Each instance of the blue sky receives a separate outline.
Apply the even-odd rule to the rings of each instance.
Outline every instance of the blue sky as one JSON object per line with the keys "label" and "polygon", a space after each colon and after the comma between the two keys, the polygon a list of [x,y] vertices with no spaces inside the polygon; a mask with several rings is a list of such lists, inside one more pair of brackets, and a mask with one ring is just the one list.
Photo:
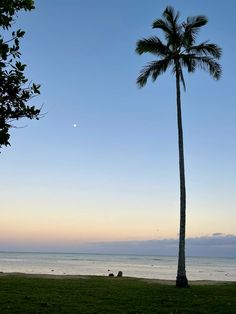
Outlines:
{"label": "blue sky", "polygon": [[187,1],[121,0],[63,0],[53,1],[37,0],[35,11],[20,14],[16,25],[25,30],[26,34],[22,44],[22,60],[28,65],[27,74],[30,79],[42,84],[41,96],[34,100],[48,114],[39,121],[24,121],[20,124],[26,128],[12,130],[11,147],[3,150],[1,157],[1,189],[3,214],[0,224],[2,243],[17,242],[24,244],[36,241],[58,243],[63,239],[66,243],[90,241],[124,241],[175,238],[178,232],[179,192],[175,90],[175,82],[169,71],[154,84],[150,82],[144,89],[139,90],[134,82],[143,65],[154,57],[135,55],[135,42],[142,37],[159,34],[150,27],[154,19],[159,17],[168,4],[180,10],[182,20],[191,15],[204,14],[209,18],[209,24],[202,29],[199,40],[211,40],[223,48],[222,60],[223,74],[221,81],[216,82],[200,70],[194,75],[186,75],[187,91],[182,96],[185,146],[187,193],[187,235],[191,237],[206,236],[216,232],[235,235],[236,152],[235,143],[236,132],[235,81],[235,29],[233,25],[236,3],[232,0],[226,2],[204,1]]}

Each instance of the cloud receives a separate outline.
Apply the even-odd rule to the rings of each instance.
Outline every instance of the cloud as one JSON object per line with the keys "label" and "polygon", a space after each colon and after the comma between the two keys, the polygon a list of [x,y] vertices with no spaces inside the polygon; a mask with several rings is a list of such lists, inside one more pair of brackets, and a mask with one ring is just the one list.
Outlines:
{"label": "cloud", "polygon": [[[178,249],[178,239],[164,239],[160,240],[136,241],[105,242],[93,243],[88,243],[81,245],[77,248],[81,251],[92,253],[128,254],[159,255],[177,255]],[[190,256],[194,256],[227,257],[236,257],[236,235],[229,235],[217,233],[209,236],[186,238],[186,255]]]}
{"label": "cloud", "polygon": [[213,236],[198,237],[194,238],[190,238],[186,240],[187,252],[190,255],[200,256],[231,257],[236,257],[236,235],[217,233],[215,233],[211,235]]}
{"label": "cloud", "polygon": [[[70,252],[104,254],[120,254],[155,255],[159,255],[176,256],[178,252],[178,239],[163,239],[159,240],[135,241],[123,241],[83,243],[52,243],[48,242],[47,244],[43,243],[39,244],[23,244],[19,245],[13,244],[0,243],[0,250],[15,251],[62,252]],[[223,234],[218,232],[208,236],[186,238],[186,256],[198,256],[205,257],[203,256],[216,257],[236,257],[236,235],[228,234]]]}
{"label": "cloud", "polygon": [[213,233],[212,236],[224,236],[224,234],[223,233],[215,232],[217,233]]}

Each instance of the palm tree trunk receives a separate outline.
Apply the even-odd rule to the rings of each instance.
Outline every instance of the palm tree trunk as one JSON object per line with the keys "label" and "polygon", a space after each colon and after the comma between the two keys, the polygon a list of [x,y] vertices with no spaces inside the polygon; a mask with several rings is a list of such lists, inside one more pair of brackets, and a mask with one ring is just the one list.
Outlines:
{"label": "palm tree trunk", "polygon": [[178,267],[176,281],[176,287],[184,287],[184,288],[188,287],[188,281],[186,276],[185,261],[185,236],[186,214],[186,196],[185,181],[184,158],[183,135],[182,121],[181,106],[180,83],[180,76],[178,66],[176,66],[176,80],[177,112],[178,134],[179,160],[180,185],[180,218],[179,241]]}

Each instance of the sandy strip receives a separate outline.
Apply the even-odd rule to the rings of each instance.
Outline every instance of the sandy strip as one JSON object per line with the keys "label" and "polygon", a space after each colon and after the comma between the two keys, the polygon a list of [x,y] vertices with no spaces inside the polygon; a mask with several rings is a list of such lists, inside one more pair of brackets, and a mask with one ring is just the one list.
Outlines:
{"label": "sandy strip", "polygon": [[[224,281],[206,280],[195,280],[193,281],[189,280],[188,282],[190,286],[195,285],[217,285],[234,284],[232,283],[236,284],[236,282],[232,281]],[[169,285],[175,285],[175,280],[171,280],[153,279],[140,279],[143,281],[149,283],[155,283]]]}
{"label": "sandy strip", "polygon": [[23,277],[28,278],[39,278],[56,279],[89,279],[92,277],[102,277],[100,276],[94,276],[76,275],[65,275],[47,274],[32,274],[16,272],[9,272],[3,273],[5,272],[0,272],[0,277],[15,276]]}
{"label": "sandy strip", "polygon": [[[0,277],[13,276],[18,276],[28,278],[37,278],[58,279],[85,279],[100,278],[98,277],[104,278],[104,276],[97,276],[91,275],[93,276],[83,275],[67,275],[45,274],[31,274],[14,272],[10,273],[6,273],[0,272]],[[125,276],[121,278],[111,277],[109,277],[109,279],[114,280],[114,279],[118,280],[131,279],[139,280],[148,283],[153,283],[169,285],[175,285],[175,280],[152,279],[143,278],[127,277],[126,277]],[[236,283],[235,281],[225,281],[203,280],[196,280],[194,281],[189,281],[190,286],[191,285],[216,285],[229,284]]]}

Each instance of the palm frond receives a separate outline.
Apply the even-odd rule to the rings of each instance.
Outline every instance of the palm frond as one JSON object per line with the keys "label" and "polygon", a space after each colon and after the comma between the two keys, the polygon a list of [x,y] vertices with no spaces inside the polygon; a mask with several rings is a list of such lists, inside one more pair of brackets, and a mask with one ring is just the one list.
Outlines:
{"label": "palm frond", "polygon": [[200,16],[189,17],[187,18],[187,22],[182,24],[185,30],[183,36],[183,45],[187,48],[194,44],[196,39],[197,34],[199,33],[200,27],[201,27],[207,24],[208,21],[206,17],[202,15],[198,15]]}
{"label": "palm frond", "polygon": [[187,69],[187,70],[189,73],[193,73],[196,69],[196,63],[195,59],[196,55],[192,54],[181,54],[180,56],[180,60],[179,60],[182,67],[188,68]]}
{"label": "palm frond", "polygon": [[146,38],[143,39],[138,41],[136,46],[136,50],[135,51],[140,55],[144,53],[151,53],[158,56],[165,56],[168,54],[168,50],[169,50],[167,46],[163,44],[161,40],[157,37],[156,36],[152,36],[152,37],[146,39]]}
{"label": "palm frond", "polygon": [[180,36],[182,29],[182,24],[178,24],[179,15],[179,11],[175,12],[175,11],[172,7],[168,6],[167,6],[162,15],[164,19],[158,19],[153,22],[153,28],[158,28],[163,30],[168,46],[170,46],[177,47],[180,42],[181,36]]}
{"label": "palm frond", "polygon": [[174,8],[170,6],[167,6],[163,13],[163,16],[169,23],[173,25],[173,23],[177,23],[178,20],[180,15],[179,11],[175,12]]}
{"label": "palm frond", "polygon": [[172,32],[170,25],[165,20],[161,19],[157,19],[153,22],[152,27],[152,28],[157,29],[161,29],[165,34],[165,36],[170,36]]}
{"label": "palm frond", "polygon": [[163,74],[167,69],[170,65],[170,61],[172,61],[168,58],[164,58],[166,59],[161,59],[163,60],[149,62],[141,71],[139,76],[137,79],[137,85],[141,88],[146,85],[148,79],[151,75],[153,81],[155,81],[159,75]]}
{"label": "palm frond", "polygon": [[195,62],[197,68],[198,67],[209,73],[214,79],[219,80],[222,74],[222,70],[221,65],[217,62],[216,62],[214,58],[206,56],[201,57],[197,56],[192,56],[192,58]]}
{"label": "palm frond", "polygon": [[187,26],[192,29],[197,28],[199,28],[207,24],[208,22],[208,20],[206,16],[202,15],[197,15],[199,16],[195,16],[189,17],[187,19]]}
{"label": "palm frond", "polygon": [[217,59],[219,59],[220,58],[222,54],[222,49],[217,45],[212,43],[208,43],[207,41],[195,46],[191,46],[188,50],[189,53],[193,53],[200,56],[211,56]]}

